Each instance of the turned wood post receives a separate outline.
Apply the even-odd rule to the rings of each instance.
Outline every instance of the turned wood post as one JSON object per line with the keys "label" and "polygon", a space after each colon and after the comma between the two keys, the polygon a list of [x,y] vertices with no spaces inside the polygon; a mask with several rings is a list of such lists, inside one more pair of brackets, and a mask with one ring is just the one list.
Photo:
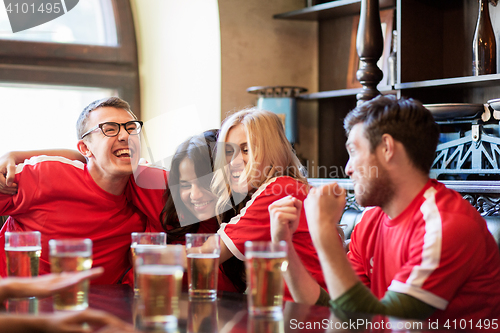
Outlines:
{"label": "turned wood post", "polygon": [[356,74],[357,79],[363,86],[362,91],[356,95],[359,104],[375,97],[380,94],[377,88],[378,83],[382,80],[383,76],[382,70],[377,67],[377,62],[382,55],[384,44],[381,25],[378,0],[362,0],[361,4],[360,19],[357,33],[356,46],[361,64]]}

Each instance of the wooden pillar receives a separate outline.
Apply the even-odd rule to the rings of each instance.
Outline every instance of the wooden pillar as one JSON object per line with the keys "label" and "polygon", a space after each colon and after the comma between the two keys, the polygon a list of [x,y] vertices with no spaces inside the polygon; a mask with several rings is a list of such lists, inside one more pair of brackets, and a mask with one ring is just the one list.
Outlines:
{"label": "wooden pillar", "polygon": [[362,0],[361,4],[360,19],[357,33],[356,46],[361,63],[356,75],[357,79],[363,86],[362,91],[356,95],[359,104],[375,97],[381,93],[377,90],[377,86],[383,77],[382,70],[378,68],[377,63],[383,52],[384,42],[382,34],[378,0]]}

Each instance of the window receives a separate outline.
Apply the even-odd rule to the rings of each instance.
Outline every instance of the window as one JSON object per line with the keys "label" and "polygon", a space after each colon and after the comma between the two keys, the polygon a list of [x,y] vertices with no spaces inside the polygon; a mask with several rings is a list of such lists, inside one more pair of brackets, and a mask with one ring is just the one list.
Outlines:
{"label": "window", "polygon": [[116,91],[112,89],[44,85],[12,84],[0,84],[0,99],[2,103],[2,108],[11,112],[2,112],[2,121],[4,125],[0,134],[0,155],[12,150],[26,150],[50,148],[61,148],[76,149],[77,138],[76,133],[76,121],[84,106],[95,100],[116,95]]}
{"label": "window", "polygon": [[0,99],[2,103],[2,122],[9,129],[0,135],[1,145],[0,154],[11,149],[67,148],[75,148],[76,138],[75,124],[79,113],[93,100],[113,95],[117,95],[129,102],[134,112],[140,117],[139,79],[138,74],[136,39],[130,4],[127,0],[84,0],[77,3],[75,7],[53,20],[28,30],[12,33],[4,5],[0,5]]}

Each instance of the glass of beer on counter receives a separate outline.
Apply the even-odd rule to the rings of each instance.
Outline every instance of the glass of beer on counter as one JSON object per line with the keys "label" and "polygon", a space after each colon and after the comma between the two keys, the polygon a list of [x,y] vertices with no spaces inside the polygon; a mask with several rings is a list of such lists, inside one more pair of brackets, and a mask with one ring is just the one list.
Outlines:
{"label": "glass of beer on counter", "polygon": [[[52,273],[71,272],[89,270],[92,266],[92,241],[89,239],[67,239],[61,240],[51,239],[49,242],[49,257]],[[60,292],[54,295],[54,310],[59,311],[73,311],[86,309],[88,306],[88,293],[89,281],[85,280],[70,288]]]}
{"label": "glass of beer on counter", "polygon": [[7,268],[7,276],[24,277],[29,277],[38,276],[39,272],[39,260],[41,253],[41,233],[37,231],[30,232],[5,232],[5,249]]}
{"label": "glass of beer on counter", "polygon": [[[162,232],[154,232],[156,233],[148,232],[132,232],[131,235],[131,252],[132,256],[131,261],[133,265],[135,265],[136,253],[136,248],[151,248],[166,247],[166,233]],[[139,290],[137,282],[137,274],[134,268],[134,289],[135,295],[138,295]]]}
{"label": "glass of beer on counter", "polygon": [[139,288],[138,304],[137,305],[139,328],[143,329],[166,330],[177,328],[177,318],[179,315],[179,310],[178,306],[184,269],[182,265],[183,261],[184,251],[183,246],[179,245],[173,245],[164,247],[148,247],[136,248],[136,253],[135,266],[137,273],[137,280]]}
{"label": "glass of beer on counter", "polygon": [[190,298],[216,299],[217,295],[217,283],[220,252],[220,236],[217,234],[206,234],[202,233],[196,234],[188,234],[186,236],[186,248],[187,258],[188,278],[189,294]]}
{"label": "glass of beer on counter", "polygon": [[287,256],[287,244],[283,241],[278,244],[270,242],[257,242],[247,241],[245,244],[245,255],[246,259],[245,264],[246,268],[247,290],[249,313],[252,316],[261,316],[278,318],[282,318],[283,304],[284,282],[282,273],[286,270],[288,265]]}

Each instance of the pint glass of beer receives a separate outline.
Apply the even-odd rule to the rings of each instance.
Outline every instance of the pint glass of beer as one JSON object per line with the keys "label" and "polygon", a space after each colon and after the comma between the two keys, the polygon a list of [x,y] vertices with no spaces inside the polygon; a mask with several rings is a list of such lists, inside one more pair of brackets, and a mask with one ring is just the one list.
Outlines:
{"label": "pint glass of beer", "polygon": [[[71,272],[87,270],[92,267],[92,241],[89,239],[71,239],[59,240],[51,239],[49,242],[49,257],[52,273]],[[54,310],[59,311],[67,311],[82,310],[88,308],[88,293],[89,281],[85,280],[70,288],[54,295]]]}
{"label": "pint glass of beer", "polygon": [[139,289],[139,295],[137,309],[139,316],[140,328],[148,330],[152,329],[156,330],[175,329],[177,326],[177,318],[179,314],[178,304],[181,290],[182,279],[184,270],[182,265],[184,252],[183,246],[179,245],[173,245],[164,247],[144,247],[136,249],[136,259],[135,264]]}
{"label": "pint glass of beer", "polygon": [[217,295],[217,285],[218,271],[220,252],[220,236],[217,234],[188,234],[186,236],[186,250],[187,256],[188,278],[189,294],[190,298],[216,299]]}
{"label": "pint glass of beer", "polygon": [[26,277],[38,276],[39,270],[39,260],[41,253],[41,233],[37,231],[30,232],[5,232],[5,248],[7,268],[7,276]]}
{"label": "pint glass of beer", "polygon": [[[153,233],[147,232],[132,232],[131,235],[131,254],[132,256],[131,261],[133,265],[135,265],[136,253],[136,248],[147,248],[162,247],[166,247],[166,233],[162,232]],[[137,281],[137,276],[135,268],[134,270],[134,291],[137,296],[139,291]]]}
{"label": "pint glass of beer", "polygon": [[287,256],[287,244],[283,241],[278,244],[270,242],[254,242],[248,241],[245,243],[246,271],[248,303],[250,316],[262,316],[278,318],[282,317],[282,313],[284,284],[282,273],[286,270],[288,265]]}

